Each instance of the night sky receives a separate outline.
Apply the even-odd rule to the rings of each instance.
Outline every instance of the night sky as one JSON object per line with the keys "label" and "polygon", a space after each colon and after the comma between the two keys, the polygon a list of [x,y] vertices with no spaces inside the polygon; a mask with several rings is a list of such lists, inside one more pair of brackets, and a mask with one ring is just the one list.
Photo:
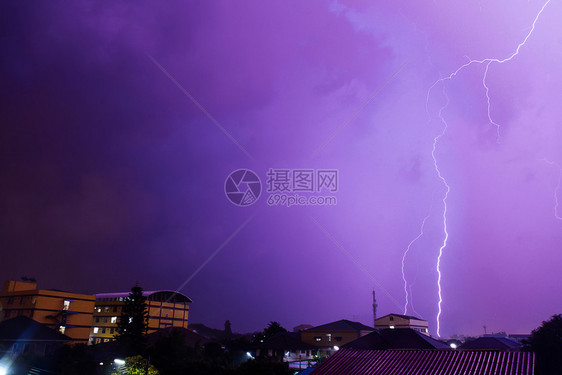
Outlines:
{"label": "night sky", "polygon": [[[531,28],[545,1],[461,1],[254,1],[144,1],[2,2],[0,8],[0,187],[1,251],[0,274],[3,280],[36,277],[40,287],[92,293],[126,291],[137,282],[147,290],[179,288],[193,300],[190,320],[221,329],[228,318],[237,333],[262,329],[273,319],[290,329],[297,324],[321,324],[344,318],[372,324],[371,291],[376,290],[380,314],[404,312],[405,295],[401,263],[409,243],[418,236],[425,217],[424,234],[411,244],[404,267],[410,299],[407,312],[427,319],[434,335],[438,310],[437,259],[445,237],[443,217],[445,195],[448,240],[440,261],[442,293],[441,335],[483,333],[483,324],[490,331],[527,333],[553,314],[562,312],[562,207],[557,208],[562,161],[562,72],[561,2],[551,1]],[[268,206],[267,173],[269,169],[338,170],[338,191],[300,194],[337,197],[336,205]],[[225,195],[225,179],[236,169],[252,169],[261,179],[261,195],[253,205],[234,206]],[[470,64],[449,80],[441,81],[471,59],[506,59],[529,36],[511,61]]]}

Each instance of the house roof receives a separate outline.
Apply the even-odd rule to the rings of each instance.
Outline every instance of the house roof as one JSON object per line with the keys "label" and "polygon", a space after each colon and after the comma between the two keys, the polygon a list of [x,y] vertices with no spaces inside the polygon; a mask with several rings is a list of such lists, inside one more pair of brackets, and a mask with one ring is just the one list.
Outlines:
{"label": "house roof", "polygon": [[343,348],[363,350],[405,349],[450,349],[449,345],[409,328],[403,329],[385,329],[375,331],[344,345]]}
{"label": "house roof", "polygon": [[358,322],[349,321],[349,320],[342,319],[337,321],[333,322],[307,329],[306,331],[356,331],[367,330],[372,331],[375,329]]}
{"label": "house roof", "polygon": [[24,316],[20,316],[15,318],[4,321],[0,323],[0,341],[52,341],[59,342],[72,340],[71,338],[42,324]]}
{"label": "house roof", "polygon": [[534,353],[520,352],[476,351],[428,350],[364,350],[340,349],[314,370],[310,375],[334,375],[338,374],[355,375],[424,375],[428,374],[457,375],[465,374],[478,375],[496,374],[501,375],[532,375],[534,371]]}
{"label": "house roof", "polygon": [[423,321],[424,319],[413,316],[397,314],[393,313],[392,314],[388,314],[379,318],[375,319],[375,322],[380,319],[387,318],[385,317],[391,316],[395,316],[406,319],[411,320],[419,320]]}
{"label": "house roof", "polygon": [[309,344],[305,343],[300,340],[300,334],[293,332],[279,332],[264,342],[259,344],[258,347],[263,349],[284,350],[294,351],[299,350],[317,350],[318,348]]}
{"label": "house roof", "polygon": [[458,349],[461,350],[519,350],[523,345],[520,343],[505,337],[481,337],[474,340],[468,341],[461,345]]}
{"label": "house roof", "polygon": [[[169,302],[171,303],[178,302],[191,303],[192,301],[190,298],[183,294],[176,291],[161,290],[159,291],[143,291],[142,293],[148,300],[153,301]],[[129,296],[131,292],[119,292],[115,293],[100,293],[95,295],[97,301],[107,298],[111,299],[116,298],[125,298]]]}

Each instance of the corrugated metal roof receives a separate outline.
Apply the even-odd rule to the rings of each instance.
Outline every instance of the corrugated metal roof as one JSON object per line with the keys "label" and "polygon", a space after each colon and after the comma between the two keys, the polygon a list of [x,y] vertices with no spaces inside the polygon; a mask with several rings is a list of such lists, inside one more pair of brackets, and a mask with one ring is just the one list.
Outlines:
{"label": "corrugated metal roof", "polygon": [[534,375],[534,353],[520,352],[472,351],[416,350],[361,350],[341,349],[329,358],[312,372],[312,375],[436,375],[459,375],[463,374],[478,375]]}

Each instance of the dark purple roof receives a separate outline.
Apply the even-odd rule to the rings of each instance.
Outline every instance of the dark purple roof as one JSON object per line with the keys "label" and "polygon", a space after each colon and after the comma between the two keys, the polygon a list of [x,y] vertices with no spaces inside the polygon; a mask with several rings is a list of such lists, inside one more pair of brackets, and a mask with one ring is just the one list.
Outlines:
{"label": "dark purple roof", "polygon": [[403,329],[386,329],[375,331],[369,334],[359,338],[343,346],[343,348],[366,350],[403,349],[438,349],[451,350],[450,346],[429,336],[423,334],[412,329],[405,328]]}
{"label": "dark purple roof", "polygon": [[12,319],[6,320],[0,323],[0,341],[32,341],[55,342],[71,341],[71,338],[36,321],[24,316],[20,316]]}
{"label": "dark purple roof", "polygon": [[423,375],[431,374],[452,375],[470,374],[475,375],[486,375],[490,374],[505,375],[534,375],[534,353],[520,352],[478,351],[426,350],[363,350],[341,349],[316,368],[311,374],[316,375]]}
{"label": "dark purple roof", "polygon": [[310,328],[305,331],[359,331],[363,330],[374,331],[374,328],[365,325],[361,323],[347,320],[341,320]]}
{"label": "dark purple roof", "polygon": [[461,345],[458,349],[461,350],[520,350],[523,346],[522,344],[513,340],[503,337],[481,337],[473,340],[468,341]]}

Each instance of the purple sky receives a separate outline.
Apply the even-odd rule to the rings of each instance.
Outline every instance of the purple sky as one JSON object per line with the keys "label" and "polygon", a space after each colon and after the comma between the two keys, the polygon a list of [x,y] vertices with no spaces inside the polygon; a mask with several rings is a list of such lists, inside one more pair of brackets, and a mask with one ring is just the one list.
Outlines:
{"label": "purple sky", "polygon": [[[372,2],[256,1],[125,2],[2,2],[0,8],[0,110],[2,123],[0,176],[1,250],[0,273],[4,279],[34,276],[42,287],[97,293],[128,290],[137,280],[145,289],[176,289],[189,279],[182,291],[194,300],[190,320],[220,328],[228,318],[237,332],[260,330],[272,319],[289,328],[302,323],[315,325],[344,318],[371,324],[371,290],[376,288],[380,314],[403,311],[405,297],[400,264],[407,245],[419,234],[422,221],[429,212],[423,235],[412,245],[404,265],[416,312],[429,321],[431,333],[436,333],[437,295],[436,260],[444,237],[442,216],[445,187],[434,169],[431,146],[444,127],[439,111],[447,123],[447,131],[437,142],[435,154],[440,171],[451,189],[447,201],[448,245],[443,249],[441,335],[489,331],[528,332],[562,309],[562,218],[562,207],[556,212],[562,150],[561,62],[562,55],[561,2],[549,2],[520,53],[508,63],[491,63],[487,76],[492,120],[499,124],[500,138],[496,143],[496,127],[488,121],[483,64],[473,64],[448,81],[427,89],[472,59],[508,58],[527,34],[544,1],[437,1],[418,3],[401,0]],[[336,206],[270,207],[265,190],[254,205],[239,208],[225,198],[224,183],[230,172],[240,168],[253,169],[265,183],[268,168],[310,168],[339,170],[339,188]],[[251,158],[223,133],[210,117],[223,127]],[[186,91],[178,88],[157,63]]]}

